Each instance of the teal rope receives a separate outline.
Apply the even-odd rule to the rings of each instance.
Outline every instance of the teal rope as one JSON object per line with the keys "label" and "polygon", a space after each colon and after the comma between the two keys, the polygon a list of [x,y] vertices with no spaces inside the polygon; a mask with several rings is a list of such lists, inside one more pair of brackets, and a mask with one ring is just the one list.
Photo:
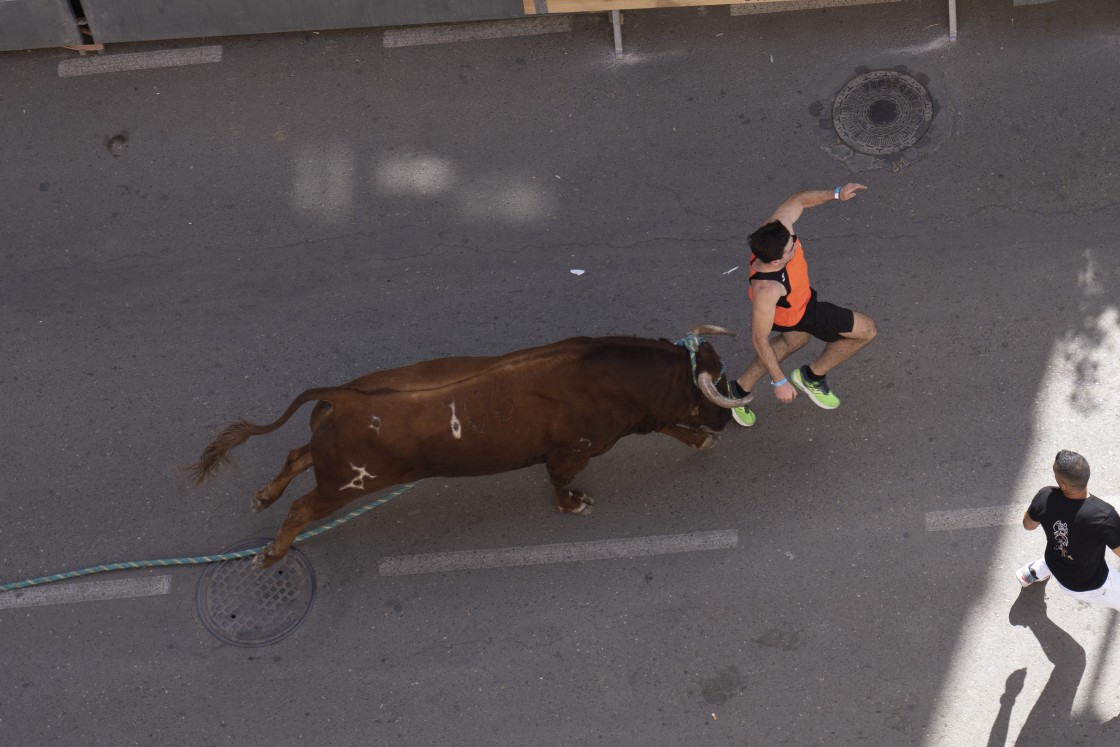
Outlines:
{"label": "teal rope", "polygon": [[683,347],[689,352],[691,366],[694,384],[697,384],[697,378],[696,355],[703,341],[702,338],[690,332],[687,336],[676,341],[675,345]]}
{"label": "teal rope", "polygon": [[[690,333],[673,344],[684,348],[689,352],[693,381],[698,387],[696,356],[703,342],[703,338],[690,332]],[[726,374],[726,366],[721,362],[721,374],[717,381],[722,380]]]}
{"label": "teal rope", "polygon": [[[268,545],[263,545],[259,547],[246,549],[229,553],[181,558],[121,562],[98,566],[0,585],[0,592],[14,590],[104,572],[118,570],[201,564],[245,558],[256,555]],[[389,494],[377,499],[346,515],[298,535],[293,542],[300,542],[323,533],[355,518],[399,496],[416,485],[418,481],[406,484]]]}

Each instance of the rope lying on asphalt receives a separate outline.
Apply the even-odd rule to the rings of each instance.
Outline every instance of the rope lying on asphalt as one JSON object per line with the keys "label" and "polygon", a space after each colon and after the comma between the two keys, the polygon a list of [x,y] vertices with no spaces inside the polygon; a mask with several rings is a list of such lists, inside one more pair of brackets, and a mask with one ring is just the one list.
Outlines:
{"label": "rope lying on asphalt", "polygon": [[[256,555],[268,545],[222,554],[180,558],[138,561],[127,561],[98,566],[0,585],[0,592],[14,590],[108,571],[154,567],[199,564],[238,559]],[[399,496],[416,485],[418,481],[403,485],[392,493],[372,501],[368,504],[342,517],[300,534],[295,538],[294,542],[299,542],[332,529],[354,518]]]}

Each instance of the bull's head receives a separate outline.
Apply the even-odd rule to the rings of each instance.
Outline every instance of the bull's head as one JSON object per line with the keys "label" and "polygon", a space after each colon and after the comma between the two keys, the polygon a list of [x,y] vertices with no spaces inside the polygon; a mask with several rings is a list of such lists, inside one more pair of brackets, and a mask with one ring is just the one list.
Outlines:
{"label": "bull's head", "polygon": [[[710,325],[702,325],[692,328],[686,337],[677,343],[689,350],[692,363],[695,381],[700,390],[709,401],[721,407],[729,409],[746,406],[753,398],[753,394],[740,399],[733,399],[724,395],[717,389],[712,373],[697,366],[696,355],[699,351],[702,343],[702,335],[721,335],[736,336],[735,332],[718,326]],[[723,375],[721,369],[720,378]]]}

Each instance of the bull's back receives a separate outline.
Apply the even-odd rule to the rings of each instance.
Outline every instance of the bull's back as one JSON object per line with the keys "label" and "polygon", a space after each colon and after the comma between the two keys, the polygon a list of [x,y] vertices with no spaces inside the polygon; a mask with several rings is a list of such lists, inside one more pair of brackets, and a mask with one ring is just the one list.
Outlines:
{"label": "bull's back", "polygon": [[604,393],[604,387],[625,388],[626,372],[613,371],[625,356],[630,338],[575,338],[494,358],[443,359],[362,377],[365,383],[332,400],[333,407],[317,426],[311,444],[318,472],[330,462],[337,479],[350,479],[351,465],[364,465],[370,473],[377,469],[399,481],[435,476],[462,476],[492,474],[543,462],[552,450],[566,448],[602,453],[630,428],[637,416],[617,392]]}
{"label": "bull's back", "polygon": [[416,388],[426,388],[446,382],[468,378],[487,368],[498,360],[498,356],[461,356],[421,362],[403,367],[369,373],[348,382],[343,386],[366,390],[389,388],[400,390],[408,390]]}
{"label": "bull's back", "polygon": [[494,375],[509,367],[532,365],[546,367],[571,360],[606,344],[642,344],[654,341],[631,337],[570,337],[548,345],[527,348],[500,355],[453,356],[365,374],[343,385],[367,391],[385,388],[403,391],[430,389],[434,386],[446,386],[468,381],[480,376]]}

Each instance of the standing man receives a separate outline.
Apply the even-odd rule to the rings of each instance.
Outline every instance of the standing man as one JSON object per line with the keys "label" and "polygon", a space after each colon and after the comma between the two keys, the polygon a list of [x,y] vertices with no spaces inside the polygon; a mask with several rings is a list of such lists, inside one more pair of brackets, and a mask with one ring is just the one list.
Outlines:
{"label": "standing man", "polygon": [[[795,194],[782,203],[764,225],[748,237],[751,252],[749,296],[752,302],[752,342],[757,356],[731,387],[733,398],[746,396],[765,372],[776,396],[783,405],[792,402],[800,388],[818,407],[835,410],[841,402],[825,380],[829,371],[852,356],[875,338],[877,331],[874,321],[863,314],[818,300],[810,283],[805,255],[793,227],[805,209],[833,201],[848,201],[867,186],[849,183],[834,190],[805,191]],[[793,371],[787,379],[780,366],[781,362],[808,343],[812,336],[824,341],[826,346],[816,360]],[[734,420],[745,427],[755,425],[757,415],[747,407],[732,409]],[[771,340],[773,330],[781,333]]]}
{"label": "standing man", "polygon": [[1104,605],[1120,610],[1120,575],[1105,562],[1104,551],[1107,547],[1120,556],[1120,517],[1111,505],[1088,492],[1087,485],[1090,475],[1090,468],[1085,458],[1074,452],[1063,450],[1058,452],[1052,469],[1059,487],[1045,487],[1037,493],[1023,517],[1024,529],[1033,530],[1042,525],[1047,539],[1044,557],[1027,564],[1015,574],[1023,587],[1048,579],[1052,574],[1062,592],[1077,600]]}

